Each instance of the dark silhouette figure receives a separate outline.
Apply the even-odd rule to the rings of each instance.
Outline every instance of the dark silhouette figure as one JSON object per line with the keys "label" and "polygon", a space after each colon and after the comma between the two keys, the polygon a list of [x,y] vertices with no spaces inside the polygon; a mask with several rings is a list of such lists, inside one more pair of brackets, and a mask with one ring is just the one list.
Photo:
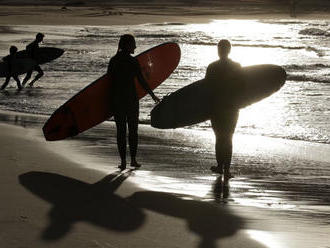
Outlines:
{"label": "dark silhouette figure", "polygon": [[290,16],[293,17],[297,17],[296,12],[296,6],[298,2],[297,0],[289,0],[290,8]]}
{"label": "dark silhouette figure", "polygon": [[140,66],[136,58],[132,56],[136,47],[135,39],[132,35],[126,34],[120,37],[117,54],[110,59],[107,72],[111,74],[113,86],[111,94],[111,103],[114,108],[114,115],[117,131],[117,144],[121,160],[120,169],[124,170],[126,167],[126,139],[127,125],[129,130],[129,134],[128,136],[131,161],[131,166],[136,167],[142,166],[136,161],[136,157],[138,144],[138,129],[139,107],[139,102],[135,86],[134,80],[137,76],[139,82],[142,86],[150,95],[155,102],[159,101],[152,91],[149,87],[142,74]]}
{"label": "dark silhouette figure", "polygon": [[53,205],[49,213],[50,223],[48,227],[43,231],[42,238],[45,240],[56,240],[64,237],[71,229],[74,223],[82,221],[88,222],[107,229],[123,232],[128,232],[133,231],[140,227],[144,222],[145,216],[143,212],[131,204],[125,199],[119,196],[114,193],[124,181],[129,176],[131,172],[123,173],[116,172],[107,176],[98,182],[93,184],[89,184],[75,179],[52,173],[40,172],[29,172],[19,176],[19,180],[20,184],[30,191]]}
{"label": "dark silhouette figure", "polygon": [[238,89],[241,91],[244,85],[240,76],[241,74],[241,65],[228,58],[232,46],[228,40],[220,40],[218,44],[218,54],[220,59],[212,63],[208,66],[205,78],[206,78],[205,82],[209,85],[209,89],[217,95],[217,93],[221,93],[221,98],[214,97],[214,102],[212,102],[211,117],[211,125],[216,137],[215,151],[216,153],[217,166],[212,166],[211,169],[214,173],[224,174],[226,179],[233,177],[230,173],[230,167],[232,155],[232,139],[236,126],[239,114],[239,108],[235,106],[235,93]]}
{"label": "dark silhouette figure", "polygon": [[4,83],[1,87],[1,90],[3,90],[6,88],[10,81],[10,79],[12,76],[17,83],[17,86],[19,90],[23,88],[22,87],[19,79],[17,74],[13,74],[13,67],[15,64],[16,57],[17,51],[18,50],[16,46],[11,46],[9,50],[10,54],[3,58],[3,62],[7,62],[8,68],[8,74]]}
{"label": "dark silhouette figure", "polygon": [[[27,44],[26,49],[28,53],[28,57],[33,59],[36,60],[37,60],[37,51],[39,47],[39,43],[40,43],[43,41],[44,35],[45,34],[39,33],[36,35],[36,39],[28,45]],[[31,77],[33,72],[33,71],[37,71],[38,73],[35,77],[29,84],[30,87],[32,87],[37,80],[41,78],[44,74],[44,73],[40,66],[37,64],[32,70],[28,71],[23,81],[23,87]]]}

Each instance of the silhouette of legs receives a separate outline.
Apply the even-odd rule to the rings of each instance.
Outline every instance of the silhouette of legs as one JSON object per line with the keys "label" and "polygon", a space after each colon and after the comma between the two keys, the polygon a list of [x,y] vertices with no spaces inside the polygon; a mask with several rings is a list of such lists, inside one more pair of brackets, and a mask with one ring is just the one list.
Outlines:
{"label": "silhouette of legs", "polygon": [[119,167],[122,170],[126,169],[126,130],[127,132],[126,123],[126,117],[124,114],[118,113],[114,115],[117,131],[117,145],[119,153],[121,159],[121,163]]}
{"label": "silhouette of legs", "polygon": [[7,86],[8,85],[10,80],[10,76],[9,76],[7,77],[6,78],[6,79],[2,86],[1,85],[1,90],[4,90]]}
{"label": "silhouette of legs", "polygon": [[232,155],[232,140],[233,134],[235,130],[239,114],[239,110],[225,110],[215,114],[212,116],[211,121],[212,127],[216,137],[215,150],[216,153],[217,167],[211,167],[211,170],[217,173],[222,174],[224,169],[225,177],[230,177],[230,167]]}
{"label": "silhouette of legs", "polygon": [[[9,77],[6,77],[6,79],[4,83],[1,87],[1,90],[4,90],[6,88],[10,81],[11,76],[7,76]],[[14,75],[12,76],[17,83],[17,86],[19,90],[22,88],[20,81],[17,75]]]}
{"label": "silhouette of legs", "polygon": [[32,70],[28,71],[22,83],[23,87],[27,82],[30,78],[31,78],[32,74],[33,71],[37,71],[38,73],[34,79],[29,83],[29,87],[30,86],[32,87],[34,83],[44,75],[44,73],[42,69],[41,69],[39,65],[38,65]]}
{"label": "silhouette of legs", "polygon": [[22,85],[24,86],[31,77],[33,70],[31,70],[27,72],[25,78],[23,80]]}
{"label": "silhouette of legs", "polygon": [[36,66],[35,69],[38,73],[34,79],[29,83],[29,87],[30,86],[32,87],[34,83],[44,75],[44,73],[42,69],[41,70],[40,66]]}
{"label": "silhouette of legs", "polygon": [[117,130],[117,145],[119,153],[121,160],[121,165],[118,167],[122,170],[126,168],[126,148],[127,144],[126,139],[127,127],[128,125],[129,133],[128,137],[129,141],[129,146],[131,158],[131,166],[136,167],[140,167],[141,165],[137,163],[136,158],[138,143],[138,125],[139,107],[138,103],[133,105],[131,105],[118,111],[115,115],[115,119]]}
{"label": "silhouette of legs", "polygon": [[137,163],[136,158],[138,143],[138,127],[139,109],[139,105],[137,104],[138,105],[131,109],[130,108],[129,114],[127,118],[128,123],[129,135],[129,144],[131,160],[131,166],[136,167],[140,167],[141,165]]}
{"label": "silhouette of legs", "polygon": [[13,75],[12,77],[13,77],[17,84],[18,89],[21,90],[22,88],[21,83],[17,75]]}

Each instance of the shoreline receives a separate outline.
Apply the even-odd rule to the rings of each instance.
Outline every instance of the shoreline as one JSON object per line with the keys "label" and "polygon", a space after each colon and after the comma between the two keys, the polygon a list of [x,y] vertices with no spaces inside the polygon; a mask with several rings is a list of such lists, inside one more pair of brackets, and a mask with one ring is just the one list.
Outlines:
{"label": "shoreline", "polygon": [[[235,134],[233,141],[233,150],[232,171],[235,177],[231,182],[237,188],[232,197],[237,204],[266,207],[268,203],[276,204],[272,206],[281,209],[285,205],[290,206],[295,203],[295,199],[287,198],[281,193],[291,189],[284,187],[293,187],[292,190],[299,191],[299,187],[294,186],[300,179],[290,181],[291,174],[296,175],[296,170],[300,170],[301,163],[305,172],[297,174],[302,178],[301,186],[304,191],[304,180],[312,180],[314,187],[318,187],[327,181],[327,174],[321,174],[330,163],[329,145],[325,144],[259,136]],[[135,184],[139,187],[148,190],[155,190],[188,195],[209,201],[215,200],[210,190],[218,178],[208,169],[215,164],[214,145],[214,139],[212,131],[201,131],[185,129],[161,130],[153,128],[148,125],[139,124],[139,146],[138,159],[143,165],[141,169],[136,171]],[[12,125],[17,125],[27,129],[35,137],[44,144],[45,148],[75,163],[86,169],[91,169],[103,174],[116,170],[120,161],[117,150],[114,122],[105,122],[77,136],[60,141],[50,142],[45,141],[41,129],[48,116],[44,116],[0,110],[0,122]],[[259,200],[258,193],[247,202],[241,201],[240,198],[250,197],[243,187],[253,187],[264,188],[271,197],[265,202]],[[302,201],[309,205],[308,201],[318,201],[308,192],[300,192]],[[280,192],[272,197],[272,190]],[[187,183],[191,185],[191,189],[186,187]],[[194,185],[200,185],[198,191]]]}

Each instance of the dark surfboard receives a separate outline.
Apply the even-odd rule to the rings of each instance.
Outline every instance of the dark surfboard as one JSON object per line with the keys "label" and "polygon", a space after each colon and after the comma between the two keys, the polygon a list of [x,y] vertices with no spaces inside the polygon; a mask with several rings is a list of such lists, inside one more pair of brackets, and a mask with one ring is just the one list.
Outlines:
{"label": "dark surfboard", "polygon": [[[56,59],[61,56],[64,52],[64,50],[62,49],[51,47],[41,47],[37,49],[34,59],[36,60],[37,64],[42,64],[47,63]],[[16,57],[19,58],[29,58],[29,53],[27,50],[23,50],[18,52]]]}
{"label": "dark surfboard", "polygon": [[15,75],[13,74],[19,75],[23,74],[27,72],[33,68],[36,64],[36,62],[32,59],[27,58],[23,59],[16,59],[12,66],[10,75],[9,74],[9,69],[8,62],[1,62],[0,65],[0,77],[4,77]]}
{"label": "dark surfboard", "polygon": [[243,67],[242,79],[245,86],[244,89],[233,92],[232,97],[226,95],[222,95],[222,92],[215,92],[214,89],[210,89],[209,85],[203,79],[186,86],[180,89],[166,97],[151,111],[151,125],[156,128],[165,129],[175,128],[187,126],[199,123],[210,119],[211,113],[215,108],[214,104],[217,104],[216,108],[220,110],[228,107],[243,108],[261,100],[277,91],[284,85],[286,78],[286,72],[282,67],[275,65],[268,65],[259,65]]}

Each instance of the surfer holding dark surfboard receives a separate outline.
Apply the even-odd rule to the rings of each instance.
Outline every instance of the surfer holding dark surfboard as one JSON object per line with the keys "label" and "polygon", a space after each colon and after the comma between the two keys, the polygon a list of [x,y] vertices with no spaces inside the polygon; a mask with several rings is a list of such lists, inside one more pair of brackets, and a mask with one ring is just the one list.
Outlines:
{"label": "surfer holding dark surfboard", "polygon": [[[36,35],[36,39],[28,45],[27,44],[26,49],[28,52],[29,57],[33,59],[36,59],[37,54],[36,54],[39,47],[39,43],[40,43],[43,41],[44,35],[45,34],[39,33]],[[28,71],[23,81],[23,87],[31,77],[33,71],[37,71],[38,73],[35,77],[29,84],[30,87],[32,87],[34,83],[44,75],[44,73],[40,66],[38,65],[36,65],[32,70]]]}
{"label": "surfer holding dark surfboard", "polygon": [[126,135],[127,127],[128,125],[129,132],[128,136],[131,161],[131,166],[136,168],[141,166],[136,160],[137,149],[138,145],[138,129],[139,107],[139,102],[135,86],[134,79],[137,77],[140,84],[155,102],[159,102],[159,98],[155,96],[142,74],[140,66],[136,58],[132,56],[136,47],[135,37],[129,34],[125,34],[120,37],[117,54],[111,58],[108,67],[108,73],[113,77],[113,87],[111,93],[111,105],[114,106],[114,115],[117,131],[117,144],[121,161],[121,163],[118,167],[122,170],[126,169]]}
{"label": "surfer holding dark surfboard", "polygon": [[241,90],[244,86],[241,75],[242,70],[240,64],[235,62],[228,58],[228,56],[231,50],[231,43],[227,40],[220,40],[218,44],[218,54],[220,59],[210,64],[207,69],[204,83],[207,83],[212,91],[222,93],[220,98],[215,97],[213,103],[211,104],[212,108],[211,113],[211,125],[216,137],[215,150],[216,154],[217,166],[212,166],[211,170],[216,173],[223,174],[226,179],[228,179],[232,176],[230,172],[230,167],[232,155],[232,139],[236,126],[239,114],[239,107],[235,103],[235,91]]}
{"label": "surfer holding dark surfboard", "polygon": [[17,51],[18,50],[16,46],[11,46],[9,50],[10,54],[3,58],[3,61],[7,62],[8,66],[8,74],[4,83],[1,87],[1,90],[4,90],[7,86],[9,82],[12,76],[17,83],[17,86],[19,90],[22,88],[20,81],[17,74],[13,74],[13,68],[15,63]]}

